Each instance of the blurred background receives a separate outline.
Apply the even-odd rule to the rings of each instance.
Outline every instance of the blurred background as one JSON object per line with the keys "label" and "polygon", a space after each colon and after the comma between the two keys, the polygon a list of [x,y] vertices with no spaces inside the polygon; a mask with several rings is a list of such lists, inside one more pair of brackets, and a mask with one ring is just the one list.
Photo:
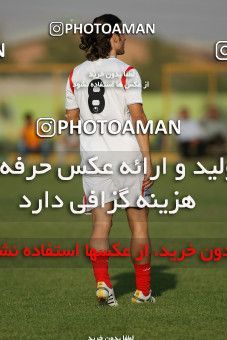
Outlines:
{"label": "blurred background", "polygon": [[[159,159],[166,153],[170,162],[182,157],[210,157],[226,153],[227,126],[226,122],[227,114],[227,62],[217,60],[215,56],[215,45],[217,41],[226,39],[225,14],[227,10],[226,0],[219,0],[214,3],[212,0],[200,1],[172,0],[171,2],[142,0],[132,4],[129,0],[122,2],[118,0],[108,4],[101,0],[96,1],[96,6],[91,6],[87,0],[80,4],[70,0],[53,2],[40,0],[32,3],[28,0],[20,0],[16,9],[14,0],[9,0],[1,4],[0,19],[0,42],[5,42],[6,56],[0,60],[0,157],[14,159],[17,154],[27,155],[32,160],[48,156],[54,161],[71,162],[78,148],[78,136],[70,138],[66,135],[42,142],[32,134],[35,119],[43,116],[64,119],[64,94],[66,81],[71,68],[84,60],[84,56],[79,47],[79,35],[70,34],[52,38],[47,32],[50,21],[74,22],[79,23],[90,22],[94,17],[108,12],[116,14],[126,23],[156,23],[156,33],[151,36],[127,36],[126,53],[121,59],[137,68],[141,75],[143,82],[148,81],[150,86],[143,91],[144,108],[148,118],[155,120],[182,119],[182,132],[178,139],[174,136],[166,137],[161,134],[150,137],[154,160]],[[26,152],[30,150],[37,152]]]}
{"label": "blurred background", "polygon": [[[149,87],[143,90],[144,109],[149,119],[157,120],[182,119],[181,135],[166,137],[161,134],[150,137],[153,163],[160,163],[163,156],[167,157],[167,173],[161,176],[151,189],[160,203],[169,200],[168,210],[176,205],[175,189],[179,192],[179,198],[190,194],[196,202],[196,209],[182,209],[176,214],[161,214],[155,209],[151,209],[149,216],[149,229],[153,245],[161,240],[171,250],[193,245],[201,249],[206,245],[206,250],[227,244],[226,173],[218,176],[216,180],[209,180],[207,175],[192,175],[198,158],[208,170],[219,164],[215,158],[226,154],[227,86],[227,61],[215,59],[215,42],[227,40],[226,18],[227,0],[110,0],[77,1],[73,0],[9,0],[0,2],[0,43],[4,41],[6,48],[6,58],[0,58],[0,166],[3,160],[13,164],[20,153],[26,162],[25,173],[21,175],[0,175],[0,240],[13,241],[41,243],[43,238],[61,245],[64,240],[77,241],[83,239],[87,242],[91,229],[90,217],[86,215],[73,215],[69,209],[69,202],[82,203],[83,192],[81,176],[75,176],[71,181],[62,181],[57,178],[57,167],[60,162],[64,175],[69,174],[70,164],[79,161],[77,135],[70,138],[66,135],[41,142],[34,134],[34,121],[40,117],[65,118],[64,102],[66,81],[72,67],[83,61],[85,57],[78,47],[79,37],[72,34],[60,37],[51,37],[48,33],[49,23],[53,21],[76,22],[89,22],[95,17],[105,13],[117,14],[125,23],[156,23],[156,33],[148,38],[140,36],[127,36],[126,53],[121,59],[137,68],[144,82],[149,80]],[[56,269],[55,259],[41,258],[40,269],[35,258],[23,259],[24,268],[13,257],[10,263],[1,257],[0,264],[2,268],[0,279],[1,339],[81,339],[86,336],[116,336],[122,339],[122,334],[134,334],[136,339],[182,339],[186,336],[195,339],[226,339],[226,286],[226,257],[219,261],[211,261],[208,269],[208,263],[202,262],[199,267],[193,265],[190,258],[182,263],[180,269],[174,261],[152,263],[152,288],[158,299],[156,306],[143,309],[130,307],[131,293],[134,288],[132,271],[120,263],[110,269],[120,306],[117,313],[111,314],[102,308],[98,309],[93,300],[94,281],[89,267],[72,269],[68,267]],[[130,240],[126,216],[123,210],[117,209],[110,238]],[[35,210],[47,189],[52,203],[56,194],[64,200],[64,209],[43,209],[39,215],[32,215],[31,209]],[[33,181],[25,180],[26,175],[31,176],[32,163],[40,163],[44,159],[53,165],[51,172],[37,176]],[[182,159],[186,167],[185,180],[176,181],[176,162]],[[32,209],[19,208],[25,194],[32,202]]]}

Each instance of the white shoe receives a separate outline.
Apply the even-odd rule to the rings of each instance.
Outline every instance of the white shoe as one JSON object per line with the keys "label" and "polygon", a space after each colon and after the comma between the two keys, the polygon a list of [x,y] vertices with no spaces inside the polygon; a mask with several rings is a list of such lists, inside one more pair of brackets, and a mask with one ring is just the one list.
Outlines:
{"label": "white shoe", "polygon": [[144,296],[143,292],[139,290],[136,290],[132,298],[132,303],[141,303],[148,302],[155,303],[156,301],[154,297],[152,296],[151,295],[151,289],[150,292],[147,296]]}
{"label": "white shoe", "polygon": [[109,288],[103,281],[101,281],[97,283],[96,295],[100,304],[105,304],[111,307],[115,307],[118,306],[118,303],[115,297],[114,291],[113,288]]}

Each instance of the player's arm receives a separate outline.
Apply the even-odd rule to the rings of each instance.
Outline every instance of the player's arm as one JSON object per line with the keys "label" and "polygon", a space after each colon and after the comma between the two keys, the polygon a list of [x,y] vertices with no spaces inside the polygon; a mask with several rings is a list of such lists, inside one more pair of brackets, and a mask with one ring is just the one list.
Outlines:
{"label": "player's arm", "polygon": [[74,92],[73,79],[73,73],[71,70],[66,86],[65,105],[66,111],[66,115],[65,115],[68,122],[72,120],[75,123],[77,123],[79,119],[79,115],[80,111],[78,106]]}
{"label": "player's arm", "polygon": [[[147,124],[147,119],[145,114],[143,110],[142,99],[142,84],[140,76],[137,70],[133,69],[134,76],[127,78],[127,83],[128,87],[125,88],[125,97],[128,108],[130,112],[133,124],[136,124],[136,121],[141,120],[144,126]],[[149,147],[149,135],[140,133],[141,134],[136,134],[136,136],[142,155],[147,158],[147,173],[144,177],[144,187],[146,188],[150,187],[153,183],[150,179],[152,175],[152,168],[150,152]],[[134,82],[139,84],[139,86],[135,87]],[[132,87],[129,86],[132,81]]]}
{"label": "player's arm", "polygon": [[[153,184],[153,181],[149,180],[152,175],[152,165],[150,153],[149,136],[147,132],[147,134],[139,133],[140,134],[136,134],[137,141],[139,145],[142,154],[145,159],[146,156],[147,162],[147,174],[145,174],[144,179],[144,185],[145,189],[149,187]],[[128,105],[128,106],[131,116],[132,122],[135,128],[135,126],[137,121],[141,121],[144,127],[145,127],[147,123],[147,119],[145,114],[143,110],[143,107],[141,103],[136,103]]]}

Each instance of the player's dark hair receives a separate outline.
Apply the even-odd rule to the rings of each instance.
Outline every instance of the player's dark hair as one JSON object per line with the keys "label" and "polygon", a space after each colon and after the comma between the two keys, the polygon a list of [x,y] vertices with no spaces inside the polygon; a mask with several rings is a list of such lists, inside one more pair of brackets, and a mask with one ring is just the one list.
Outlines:
{"label": "player's dark hair", "polygon": [[[97,33],[95,28],[94,28],[92,33],[88,34],[88,33],[83,32],[81,36],[81,42],[79,46],[82,51],[83,49],[86,53],[86,58],[91,61],[98,60],[96,59],[103,58],[107,58],[110,52],[111,48],[110,40],[112,36],[112,33],[103,33],[101,29],[100,29],[98,35]],[[111,14],[104,14],[104,15],[97,17],[93,20],[93,24],[98,23],[103,24],[108,23],[111,27],[111,29],[113,29],[115,24],[120,24],[122,23],[120,19],[116,16]]]}

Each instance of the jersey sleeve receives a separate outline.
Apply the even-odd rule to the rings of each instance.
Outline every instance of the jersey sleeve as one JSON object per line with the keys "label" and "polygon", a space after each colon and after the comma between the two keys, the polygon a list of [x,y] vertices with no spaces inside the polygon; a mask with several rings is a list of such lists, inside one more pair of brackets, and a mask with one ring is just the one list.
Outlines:
{"label": "jersey sleeve", "polygon": [[78,108],[78,104],[77,104],[74,92],[74,87],[72,77],[73,79],[73,71],[71,71],[67,81],[66,88],[65,102],[65,106],[66,110],[70,110]]}
{"label": "jersey sleeve", "polygon": [[135,69],[133,69],[129,72],[133,75],[131,76],[126,77],[125,84],[124,89],[125,87],[125,96],[127,105],[138,103],[143,103],[142,98],[142,85],[141,78],[137,70]]}

